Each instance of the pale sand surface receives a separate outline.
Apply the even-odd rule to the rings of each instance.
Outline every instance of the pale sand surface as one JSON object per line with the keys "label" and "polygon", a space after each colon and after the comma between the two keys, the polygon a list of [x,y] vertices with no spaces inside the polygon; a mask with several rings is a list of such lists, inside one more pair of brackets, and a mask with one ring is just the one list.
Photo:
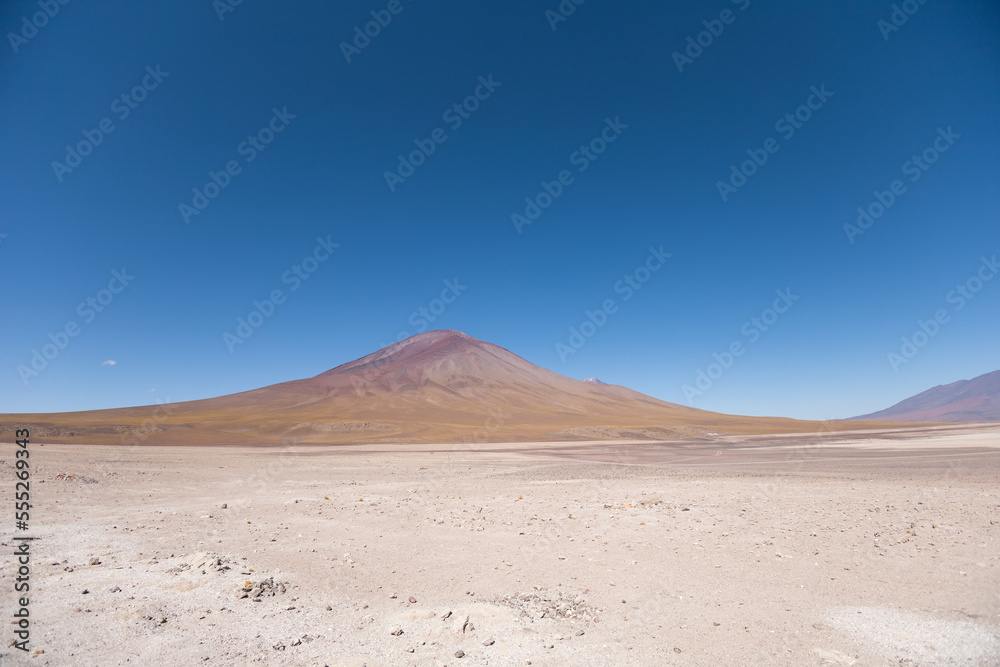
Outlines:
{"label": "pale sand surface", "polygon": [[[583,443],[376,446],[174,447],[31,446],[32,480],[31,647],[38,656],[0,647],[3,664],[74,665],[237,665],[252,662],[280,665],[794,665],[1000,665],[1000,426],[930,428],[918,431],[721,439],[702,443]],[[15,561],[8,529],[0,569],[6,616],[13,612]],[[237,597],[244,584],[270,578],[288,589],[258,601]],[[13,489],[12,453],[3,461]]]}

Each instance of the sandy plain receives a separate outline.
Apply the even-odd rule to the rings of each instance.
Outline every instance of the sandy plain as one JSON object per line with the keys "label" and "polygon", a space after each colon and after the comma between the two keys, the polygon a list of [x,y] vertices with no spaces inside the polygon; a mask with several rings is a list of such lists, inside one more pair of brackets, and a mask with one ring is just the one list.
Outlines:
{"label": "sandy plain", "polygon": [[[979,425],[784,436],[729,436],[695,442],[601,442],[450,445],[304,445],[203,447],[31,445],[30,651],[9,647],[13,625],[0,648],[2,664],[83,665],[635,665],[1000,665],[1000,426]],[[0,567],[4,615],[12,619],[15,603],[14,530],[7,530]],[[1,467],[8,473],[13,525],[13,443]]]}

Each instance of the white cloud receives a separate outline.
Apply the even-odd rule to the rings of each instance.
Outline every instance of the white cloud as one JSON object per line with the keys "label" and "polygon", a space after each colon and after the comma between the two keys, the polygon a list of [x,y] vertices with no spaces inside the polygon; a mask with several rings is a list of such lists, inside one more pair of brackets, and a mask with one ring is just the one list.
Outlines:
{"label": "white cloud", "polygon": [[113,366],[117,364],[118,363],[114,360],[110,360],[110,359],[105,361],[100,365],[106,365]]}

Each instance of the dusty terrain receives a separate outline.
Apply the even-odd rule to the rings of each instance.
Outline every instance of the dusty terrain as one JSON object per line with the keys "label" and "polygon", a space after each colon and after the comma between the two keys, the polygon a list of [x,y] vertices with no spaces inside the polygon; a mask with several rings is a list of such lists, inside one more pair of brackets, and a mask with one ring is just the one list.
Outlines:
{"label": "dusty terrain", "polygon": [[[31,642],[29,655],[2,644],[0,663],[48,665],[237,665],[253,662],[294,665],[962,665],[1000,665],[1000,426],[980,426],[778,437],[726,437],[702,443],[590,443],[229,447],[31,445],[32,481]],[[6,616],[14,610],[13,530],[6,530],[0,574]],[[1,457],[13,492],[13,442]]]}

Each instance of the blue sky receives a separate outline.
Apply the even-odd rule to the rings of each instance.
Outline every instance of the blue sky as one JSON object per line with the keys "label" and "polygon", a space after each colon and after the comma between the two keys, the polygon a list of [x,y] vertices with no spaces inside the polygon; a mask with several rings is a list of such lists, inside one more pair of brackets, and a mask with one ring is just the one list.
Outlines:
{"label": "blue sky", "polygon": [[[911,2],[893,18],[893,3],[707,2],[585,2],[558,21],[559,3],[357,2],[284,4],[192,0],[157,4],[52,2],[47,18],[38,2],[9,2],[0,11],[0,100],[0,305],[0,412],[81,410],[203,398],[314,375],[426,327],[459,329],[570,377],[598,377],[666,400],[731,413],[834,419],[881,409],[919,390],[999,369],[1000,284],[988,262],[1000,251],[1000,10],[994,2]],[[851,232],[860,207],[878,213],[882,216]],[[525,198],[548,206],[533,212]]]}

